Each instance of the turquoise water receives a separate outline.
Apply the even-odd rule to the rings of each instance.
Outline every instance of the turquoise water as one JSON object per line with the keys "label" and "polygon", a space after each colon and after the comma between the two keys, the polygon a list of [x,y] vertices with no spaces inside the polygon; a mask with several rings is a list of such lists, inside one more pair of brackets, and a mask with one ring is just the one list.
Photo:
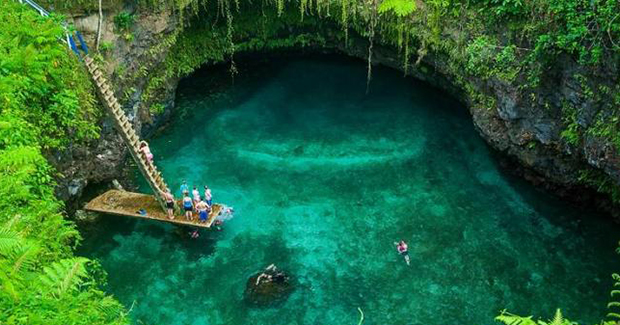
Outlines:
{"label": "turquoise water", "polygon": [[[196,185],[208,184],[213,190],[215,201],[234,206],[237,215],[219,231],[203,232],[198,240],[187,239],[183,232],[168,224],[106,216],[96,225],[96,231],[85,231],[84,255],[99,259],[110,275],[107,290],[133,309],[131,314],[136,324],[358,324],[358,307],[364,311],[366,324],[493,324],[493,318],[503,307],[518,313],[551,316],[557,306],[575,320],[594,322],[604,317],[613,271],[620,271],[620,258],[614,254],[619,229],[606,218],[590,211],[577,210],[501,172],[487,147],[476,133],[465,108],[441,92],[390,70],[375,67],[370,95],[365,95],[365,64],[335,57],[276,57],[269,62],[240,63],[241,74],[231,84],[224,67],[199,72],[181,83],[176,102],[180,111],[167,129],[150,141],[153,153],[168,182],[177,190],[183,178]],[[285,302],[264,309],[251,306],[243,301],[246,279],[272,262],[290,273],[297,283],[294,291]],[[409,244],[412,266],[406,265],[391,243],[404,238]]]}

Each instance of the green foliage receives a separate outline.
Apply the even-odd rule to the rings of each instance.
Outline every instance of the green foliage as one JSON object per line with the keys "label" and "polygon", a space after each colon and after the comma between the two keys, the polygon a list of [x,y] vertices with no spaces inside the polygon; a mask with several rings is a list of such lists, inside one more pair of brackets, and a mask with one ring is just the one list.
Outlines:
{"label": "green foliage", "polygon": [[378,12],[380,13],[393,12],[396,16],[403,17],[411,14],[416,10],[415,0],[385,0],[379,5]]}
{"label": "green foliage", "polygon": [[[607,318],[620,319],[620,312],[618,311],[620,308],[620,301],[616,300],[614,300],[607,304],[608,309],[611,311],[607,314]],[[614,281],[614,288],[620,288],[620,275],[616,273],[615,272],[612,276],[612,277]],[[610,294],[612,298],[612,299],[617,296],[620,296],[620,290],[616,289],[613,289]],[[620,248],[616,251],[620,252]]]}
{"label": "green foliage", "polygon": [[98,137],[98,129],[93,122],[98,116],[90,83],[79,62],[73,57],[67,55],[67,48],[58,42],[58,38],[63,36],[62,28],[52,20],[39,18],[33,12],[20,10],[21,6],[12,2],[0,3],[0,50],[3,54],[0,58],[0,114],[4,122],[0,127],[0,134],[6,134],[0,139],[1,143],[17,142],[23,144],[30,142],[36,137],[43,148],[61,148],[73,141],[83,141]]}
{"label": "green foliage", "polygon": [[88,259],[73,257],[73,250],[81,238],[74,225],[62,216],[63,205],[54,195],[53,169],[41,153],[43,149],[60,148],[75,141],[85,141],[98,135],[93,122],[96,116],[94,101],[87,76],[73,56],[56,38],[62,35],[61,27],[52,20],[40,18],[37,14],[16,2],[0,2],[0,49],[3,54],[0,58],[0,311],[0,324],[125,324],[127,320],[121,305],[103,293],[89,269]]}
{"label": "green foliage", "polygon": [[118,14],[114,17],[114,21],[116,28],[120,31],[126,32],[127,31],[132,27],[135,21],[135,17],[134,14],[124,11]]}
{"label": "green foliage", "polygon": [[562,106],[563,120],[565,126],[563,131],[561,133],[561,137],[568,143],[572,145],[578,145],[581,140],[581,127],[578,122],[578,110],[566,102],[564,102]]}
{"label": "green foliage", "polygon": [[596,170],[582,170],[579,175],[578,180],[579,183],[589,186],[595,189],[599,192],[609,195],[614,203],[620,203],[620,186],[617,185],[614,180],[608,177],[604,172]]}
{"label": "green foliage", "polygon": [[[553,318],[547,321],[539,320],[533,320],[532,316],[524,317],[512,314],[505,311],[505,310],[500,313],[501,314],[494,319],[506,325],[576,325],[578,324],[569,320],[564,317],[558,308],[555,313]],[[614,322],[604,322],[600,325],[614,325]]]}

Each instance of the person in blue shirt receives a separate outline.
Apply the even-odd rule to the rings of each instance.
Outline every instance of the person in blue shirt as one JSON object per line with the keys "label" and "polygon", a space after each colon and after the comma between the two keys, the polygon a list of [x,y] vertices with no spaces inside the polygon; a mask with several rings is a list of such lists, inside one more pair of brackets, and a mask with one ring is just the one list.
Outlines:
{"label": "person in blue shirt", "polygon": [[181,193],[181,195],[189,194],[189,188],[187,184],[186,180],[183,180],[183,181],[180,187]]}

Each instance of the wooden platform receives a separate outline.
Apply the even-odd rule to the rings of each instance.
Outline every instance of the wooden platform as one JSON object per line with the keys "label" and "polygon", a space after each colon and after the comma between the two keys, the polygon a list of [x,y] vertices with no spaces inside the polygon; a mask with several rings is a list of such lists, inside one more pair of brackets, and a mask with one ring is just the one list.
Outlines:
{"label": "wooden platform", "polygon": [[[195,212],[193,221],[186,220],[185,217],[176,213],[174,219],[169,219],[154,196],[145,194],[116,190],[110,190],[90,201],[85,207],[85,210],[109,214],[155,220],[184,225],[197,227],[210,228],[213,223],[224,207],[218,203],[213,204],[211,212],[208,217],[207,222],[203,223],[199,222]],[[138,213],[142,209],[146,211],[145,215]],[[177,207],[181,207],[181,201],[177,201]]]}

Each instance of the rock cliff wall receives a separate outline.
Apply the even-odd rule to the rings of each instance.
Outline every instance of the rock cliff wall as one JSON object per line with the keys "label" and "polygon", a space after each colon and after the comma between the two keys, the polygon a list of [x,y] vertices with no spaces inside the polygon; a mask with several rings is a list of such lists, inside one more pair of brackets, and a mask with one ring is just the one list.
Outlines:
{"label": "rock cliff wall", "polygon": [[[601,115],[615,113],[607,108],[614,104],[613,93],[605,94],[605,90],[619,86],[620,58],[608,58],[596,69],[582,66],[570,57],[555,62],[543,76],[535,90],[523,91],[524,81],[518,78],[508,81],[499,76],[479,76],[454,68],[453,60],[447,51],[421,52],[422,45],[418,44],[407,65],[403,65],[403,52],[395,47],[390,35],[377,33],[373,49],[372,62],[403,70],[407,67],[407,73],[444,89],[468,105],[475,126],[489,145],[509,158],[508,166],[534,183],[573,200],[596,204],[607,211],[618,214],[618,206],[611,203],[620,183],[620,153],[616,144],[597,133],[586,133],[577,141],[567,141],[565,131],[570,127],[587,128],[596,124]],[[201,37],[197,30],[205,29],[203,42],[226,43],[225,32],[220,33],[213,27],[204,27],[204,22],[179,17],[178,11],[142,11],[132,7],[117,6],[105,9],[102,39],[105,48],[101,57],[116,87],[116,94],[124,103],[124,107],[143,134],[148,135],[162,125],[174,108],[174,93],[180,77],[192,70],[170,66],[169,58],[189,32],[194,38]],[[295,22],[285,19],[265,36],[258,20],[246,19],[244,27],[235,26],[237,51],[266,51],[284,47],[293,48],[302,47],[322,51],[334,51],[364,59],[368,56],[368,35],[358,28],[352,27],[344,43],[342,27],[326,18],[311,17]],[[112,129],[111,124],[104,120],[101,139],[87,148],[76,148],[53,155],[53,160],[65,176],[59,187],[60,197],[71,202],[78,198],[87,185],[109,181],[120,176],[125,155],[120,139]],[[76,27],[84,32],[93,45],[97,28],[97,13],[92,11],[71,13]],[[190,69],[202,64],[228,60],[227,48],[203,58],[196,51]],[[122,12],[132,13],[136,19],[129,30],[119,30],[113,19]],[[302,45],[291,35],[306,35],[307,42]],[[184,72],[159,73],[174,68]],[[261,46],[251,45],[256,39],[262,40]],[[447,37],[459,38],[457,33]],[[205,47],[204,51],[215,51]]]}

